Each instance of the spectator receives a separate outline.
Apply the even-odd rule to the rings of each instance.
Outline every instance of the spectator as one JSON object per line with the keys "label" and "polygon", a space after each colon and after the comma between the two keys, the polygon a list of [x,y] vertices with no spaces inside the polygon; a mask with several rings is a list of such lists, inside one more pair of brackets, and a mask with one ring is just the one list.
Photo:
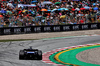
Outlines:
{"label": "spectator", "polygon": [[[0,2],[0,26],[3,27],[11,27],[16,26],[14,27],[23,26],[29,26],[42,25],[46,24],[44,25],[50,25],[67,24],[78,24],[89,23],[100,22],[99,19],[100,21],[100,2],[99,0],[95,1],[87,0],[82,0],[75,2],[77,1],[69,0],[65,1],[61,0],[62,1],[56,1],[56,0],[51,2],[51,4],[50,4],[45,3],[44,5],[42,1],[37,3],[32,3],[32,1],[30,0],[22,0],[18,1],[10,0],[2,0],[2,2]],[[64,14],[66,17],[62,19],[59,17],[63,16]],[[42,8],[43,10],[43,8],[47,10],[45,11],[41,11]],[[41,15],[41,17],[35,18],[39,15]],[[56,2],[61,2],[57,4]],[[44,18],[41,18],[42,17]]]}

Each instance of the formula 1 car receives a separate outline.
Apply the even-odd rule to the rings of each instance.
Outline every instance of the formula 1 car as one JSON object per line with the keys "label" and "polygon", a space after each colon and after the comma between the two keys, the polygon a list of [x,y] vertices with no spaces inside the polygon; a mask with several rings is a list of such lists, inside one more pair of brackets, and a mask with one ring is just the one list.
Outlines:
{"label": "formula 1 car", "polygon": [[20,50],[19,55],[19,59],[22,60],[26,60],[24,59],[31,60],[42,60],[42,51],[37,49],[32,49],[32,47],[31,47],[28,49]]}

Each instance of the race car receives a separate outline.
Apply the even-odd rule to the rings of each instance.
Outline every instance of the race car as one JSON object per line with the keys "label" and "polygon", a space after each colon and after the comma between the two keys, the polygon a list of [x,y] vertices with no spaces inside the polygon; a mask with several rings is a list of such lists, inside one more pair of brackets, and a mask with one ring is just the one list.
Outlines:
{"label": "race car", "polygon": [[22,50],[20,50],[19,55],[19,59],[22,60],[26,60],[24,59],[31,60],[42,60],[42,51],[37,49],[32,49],[32,47],[30,47],[30,48]]}

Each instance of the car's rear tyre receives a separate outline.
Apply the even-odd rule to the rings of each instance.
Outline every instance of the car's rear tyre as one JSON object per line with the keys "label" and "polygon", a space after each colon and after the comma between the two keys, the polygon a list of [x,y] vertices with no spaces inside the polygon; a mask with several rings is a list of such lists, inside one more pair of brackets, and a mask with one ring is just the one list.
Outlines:
{"label": "car's rear tyre", "polygon": [[38,60],[42,60],[42,51],[38,50]]}
{"label": "car's rear tyre", "polygon": [[24,51],[22,50],[20,50],[19,55],[19,59],[22,59],[20,60],[24,59]]}

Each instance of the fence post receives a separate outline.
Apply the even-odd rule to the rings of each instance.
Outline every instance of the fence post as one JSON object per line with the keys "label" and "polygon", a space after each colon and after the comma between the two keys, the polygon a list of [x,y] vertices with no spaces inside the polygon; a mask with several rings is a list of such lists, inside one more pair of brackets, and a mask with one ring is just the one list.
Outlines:
{"label": "fence post", "polygon": [[96,24],[97,22],[97,13],[96,15]]}

